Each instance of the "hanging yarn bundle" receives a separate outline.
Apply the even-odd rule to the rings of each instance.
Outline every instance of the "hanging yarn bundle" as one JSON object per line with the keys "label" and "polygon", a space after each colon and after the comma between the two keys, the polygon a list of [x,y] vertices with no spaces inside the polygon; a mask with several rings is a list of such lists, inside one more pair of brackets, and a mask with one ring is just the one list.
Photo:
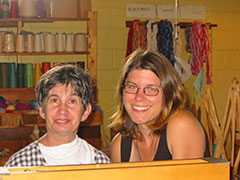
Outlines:
{"label": "hanging yarn bundle", "polygon": [[157,36],[158,48],[159,52],[160,52],[170,61],[173,66],[175,62],[174,56],[173,45],[173,36],[172,38],[173,32],[173,27],[171,22],[167,20],[161,20],[158,24],[158,31]]}
{"label": "hanging yarn bundle", "polygon": [[191,49],[192,53],[192,59],[191,66],[192,74],[197,75],[199,73],[203,66],[203,63],[206,63],[207,84],[211,84],[210,71],[210,52],[209,37],[208,26],[205,24],[199,21],[194,21],[191,29],[190,42]]}
{"label": "hanging yarn bundle", "polygon": [[146,25],[147,33],[146,31],[147,43],[147,50],[153,51],[157,51],[158,50],[157,45],[157,38],[156,38],[158,30],[158,26],[156,22],[155,24],[152,20],[148,20],[147,22],[146,20]]}
{"label": "hanging yarn bundle", "polygon": [[133,51],[139,48],[144,49],[146,49],[146,31],[145,22],[138,20],[134,20],[130,27],[128,34],[127,48],[126,57],[130,55]]}

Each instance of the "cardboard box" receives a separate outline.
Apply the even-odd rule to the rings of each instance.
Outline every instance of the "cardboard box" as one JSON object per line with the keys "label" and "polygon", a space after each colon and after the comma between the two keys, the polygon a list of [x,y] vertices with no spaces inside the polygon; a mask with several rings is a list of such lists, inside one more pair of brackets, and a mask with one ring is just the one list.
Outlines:
{"label": "cardboard box", "polygon": [[79,0],[47,0],[47,17],[54,18],[77,18],[78,16],[78,10],[77,1]]}
{"label": "cardboard box", "polygon": [[87,18],[88,11],[92,10],[91,9],[91,0],[47,0],[47,17],[54,18]]}
{"label": "cardboard box", "polygon": [[80,8],[78,12],[78,17],[81,18],[88,18],[88,11],[91,11],[91,0],[79,0],[80,4],[79,6]]}

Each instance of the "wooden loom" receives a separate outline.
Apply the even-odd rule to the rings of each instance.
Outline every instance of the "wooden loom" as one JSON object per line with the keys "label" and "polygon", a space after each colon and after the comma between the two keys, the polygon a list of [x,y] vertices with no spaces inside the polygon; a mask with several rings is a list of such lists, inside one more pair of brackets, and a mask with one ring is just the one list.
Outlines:
{"label": "wooden loom", "polygon": [[237,175],[238,170],[240,161],[240,149],[238,150],[236,159],[234,156],[235,152],[235,148],[236,134],[240,129],[240,125],[239,120],[240,114],[239,110],[240,106],[240,97],[239,84],[236,78],[233,78],[230,87],[229,86],[228,94],[222,121],[220,122],[218,118],[212,94],[210,88],[205,88],[203,91],[203,98],[205,113],[206,121],[206,130],[209,141],[209,145],[211,153],[213,156],[212,148],[214,143],[216,146],[214,154],[214,157],[218,158],[222,157],[224,160],[228,160],[228,159],[225,147],[227,137],[230,133],[231,137],[231,156],[230,158],[233,171],[232,172],[233,176]]}
{"label": "wooden loom", "polygon": [[36,167],[14,168],[8,168],[5,174],[0,174],[0,180],[27,180],[31,179],[38,180],[58,180],[62,179],[67,180],[79,179],[96,180],[115,180],[130,179],[147,180],[145,179],[158,180],[160,179],[165,180],[180,180],[184,179],[191,180],[201,180],[205,179],[218,180],[229,180],[230,176],[230,163],[219,159],[195,159],[193,160],[179,160],[159,161],[149,162],[127,163],[104,164],[88,165],[64,166]]}

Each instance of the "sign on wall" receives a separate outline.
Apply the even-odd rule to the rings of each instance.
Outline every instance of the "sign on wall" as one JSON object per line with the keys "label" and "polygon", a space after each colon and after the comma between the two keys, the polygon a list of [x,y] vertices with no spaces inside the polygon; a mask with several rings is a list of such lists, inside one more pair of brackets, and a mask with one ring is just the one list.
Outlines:
{"label": "sign on wall", "polygon": [[180,6],[180,15],[181,19],[206,19],[206,7],[204,6]]}
{"label": "sign on wall", "polygon": [[[169,5],[165,4],[167,5],[156,5],[157,11],[157,18],[175,18],[176,9],[174,5]],[[178,16],[179,18],[179,15]]]}
{"label": "sign on wall", "polygon": [[177,18],[182,19],[206,19],[206,7],[204,6],[191,6],[193,5],[179,6],[177,10],[175,6],[176,5],[162,4],[127,4],[126,11],[126,17],[135,18],[160,18],[158,19],[167,18],[176,18],[177,12],[178,14]]}
{"label": "sign on wall", "polygon": [[152,4],[127,4],[126,11],[126,17],[139,18],[156,18],[156,5]]}

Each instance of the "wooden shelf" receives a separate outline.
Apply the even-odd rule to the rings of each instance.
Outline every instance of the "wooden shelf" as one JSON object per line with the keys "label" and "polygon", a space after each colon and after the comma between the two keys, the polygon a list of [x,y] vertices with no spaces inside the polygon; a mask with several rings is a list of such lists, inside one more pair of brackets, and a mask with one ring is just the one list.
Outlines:
{"label": "wooden shelf", "polygon": [[14,92],[18,91],[22,92],[25,91],[23,92],[28,91],[35,91],[35,88],[33,87],[31,88],[0,88],[0,92],[6,91],[7,92]]}
{"label": "wooden shelf", "polygon": [[86,18],[8,18],[6,19],[0,19],[0,22],[16,22],[20,21],[25,22],[46,22],[61,21],[87,21],[90,19]]}
{"label": "wooden shelf", "polygon": [[[18,114],[22,115],[23,114],[34,115],[38,115],[38,111],[36,110],[14,110],[14,114]],[[2,114],[6,114],[5,113],[4,111],[0,111],[0,115]]]}
{"label": "wooden shelf", "polygon": [[28,104],[31,101],[35,99],[36,99],[35,90],[35,88],[33,87],[31,88],[0,88],[0,96],[4,97],[5,99],[10,101],[11,102],[16,102],[16,100],[20,100],[20,102]]}
{"label": "wooden shelf", "polygon": [[44,23],[44,22],[48,23],[56,21],[87,21],[90,19],[84,18],[9,18],[5,19],[0,19],[0,26],[3,27],[17,27],[18,25],[18,23]]}
{"label": "wooden shelf", "polygon": [[85,54],[89,54],[89,52],[2,52],[1,51],[0,56],[16,56],[20,55],[21,56],[36,55],[76,55]]}

